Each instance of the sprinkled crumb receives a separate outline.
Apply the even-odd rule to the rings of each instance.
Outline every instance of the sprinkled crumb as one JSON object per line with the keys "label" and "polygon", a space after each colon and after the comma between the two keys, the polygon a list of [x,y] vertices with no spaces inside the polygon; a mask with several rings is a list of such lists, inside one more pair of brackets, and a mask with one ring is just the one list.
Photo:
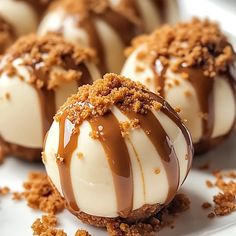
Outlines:
{"label": "sprinkled crumb", "polygon": [[[220,192],[213,196],[213,205],[212,203],[213,209],[213,213],[210,215],[214,214],[214,216],[222,216],[230,214],[236,211],[236,182],[234,181],[233,181],[235,177],[235,172],[233,171],[223,171],[217,170],[213,172],[213,175],[216,179],[217,180],[213,183],[209,181],[206,181],[207,185],[207,186],[219,188]],[[231,180],[225,181],[225,178],[231,178]]]}
{"label": "sprinkled crumb", "polygon": [[211,207],[213,205],[208,202],[206,202],[202,204],[202,208],[205,209],[207,209]]}
{"label": "sprinkled crumb", "polygon": [[181,112],[181,108],[177,107],[173,110],[175,110],[175,112],[180,113]]}
{"label": "sprinkled crumb", "polygon": [[82,230],[81,229],[77,230],[77,231],[75,235],[76,236],[91,236],[86,230]]}
{"label": "sprinkled crumb", "polygon": [[[101,116],[109,112],[113,105],[117,105],[121,111],[132,111],[141,114],[145,114],[149,111],[154,109],[158,110],[162,108],[162,105],[158,102],[156,100],[146,88],[142,85],[124,77],[114,74],[106,74],[103,79],[98,80],[93,83],[93,85],[86,85],[79,87],[77,94],[71,96],[63,106],[59,110],[55,117],[56,120],[59,121],[64,113],[67,113],[67,118],[73,123],[77,126],[81,124],[84,120],[88,120],[93,118],[97,116]],[[96,138],[97,134],[91,133],[90,136]]]}
{"label": "sprinkled crumb", "polygon": [[23,199],[24,197],[24,193],[18,192],[13,192],[12,195],[12,200],[19,201]]}
{"label": "sprinkled crumb", "polygon": [[9,194],[10,192],[10,188],[6,186],[2,187],[0,187],[0,196],[5,196]]}
{"label": "sprinkled crumb", "polygon": [[[30,79],[26,82],[33,84],[40,89],[45,88],[49,90],[52,90],[65,83],[71,81],[80,81],[82,77],[82,73],[80,69],[80,66],[89,61],[94,61],[96,60],[94,51],[90,49],[82,49],[66,41],[61,37],[56,34],[51,33],[41,37],[39,37],[33,34],[22,37],[15,42],[8,50],[5,57],[6,59],[0,69],[0,73],[6,72],[10,76],[16,75],[18,73],[13,65],[13,61],[20,57],[22,61],[22,65],[29,67]],[[56,67],[59,67],[65,70],[66,73],[61,70],[52,70]]]}
{"label": "sprinkled crumb", "polygon": [[56,155],[56,161],[57,163],[61,163],[64,162],[64,158],[59,155]]}
{"label": "sprinkled crumb", "polygon": [[146,236],[156,235],[158,231],[165,227],[169,227],[173,228],[174,219],[178,214],[183,212],[189,209],[190,205],[190,202],[188,198],[183,194],[177,194],[175,198],[170,204],[170,205],[163,209],[158,215],[151,217],[143,223],[129,224],[122,222],[119,221],[110,223],[107,225],[107,230],[110,236],[116,236],[120,235],[125,236],[141,236],[148,235]]}
{"label": "sprinkled crumb", "polygon": [[77,154],[79,160],[82,160],[84,158],[84,154],[80,152]]}
{"label": "sprinkled crumb", "polygon": [[130,55],[135,50],[140,47],[143,43],[147,46],[142,48],[138,55],[138,59],[146,60],[151,63],[155,62],[157,59],[165,67],[169,65],[172,58],[175,58],[175,68],[171,68],[174,72],[178,66],[191,67],[200,67],[204,70],[204,75],[210,77],[215,77],[218,73],[226,71],[228,66],[234,59],[234,54],[233,49],[226,37],[222,32],[217,24],[208,20],[201,20],[194,17],[191,21],[183,23],[179,23],[174,26],[166,25],[156,30],[151,35],[143,35],[136,38],[132,41],[132,46],[126,50],[126,56]]}
{"label": "sprinkled crumb", "polygon": [[131,119],[131,120],[123,122],[120,123],[120,127],[121,131],[123,137],[125,137],[129,134],[130,130],[137,128],[141,127],[140,126],[140,121],[137,119]]}
{"label": "sprinkled crumb", "polygon": [[213,188],[214,186],[214,185],[211,181],[207,180],[206,182],[206,186],[209,188]]}
{"label": "sprinkled crumb", "polygon": [[51,214],[47,215],[43,215],[41,219],[39,219],[39,218],[35,220],[31,227],[33,231],[33,235],[36,236],[65,236],[67,235],[64,231],[60,229],[56,229],[57,223],[58,223],[55,215]]}
{"label": "sprinkled crumb", "polygon": [[144,67],[143,67],[139,65],[140,66],[136,66],[135,68],[135,72],[140,73],[138,72],[143,72],[144,71]]}
{"label": "sprinkled crumb", "polygon": [[185,90],[187,91],[184,91],[184,95],[189,98],[190,96],[191,98],[192,94],[189,90]]}
{"label": "sprinkled crumb", "polygon": [[4,96],[6,100],[10,100],[11,96],[10,93],[7,92],[7,94],[6,92]]}
{"label": "sprinkled crumb", "polygon": [[154,171],[155,174],[159,174],[161,172],[160,168],[156,168]]}
{"label": "sprinkled crumb", "polygon": [[51,186],[46,174],[39,172],[31,172],[28,177],[28,180],[23,184],[24,190],[23,194],[28,206],[34,209],[38,209],[44,212],[51,213],[56,213],[62,211],[64,208],[64,203],[60,196]]}

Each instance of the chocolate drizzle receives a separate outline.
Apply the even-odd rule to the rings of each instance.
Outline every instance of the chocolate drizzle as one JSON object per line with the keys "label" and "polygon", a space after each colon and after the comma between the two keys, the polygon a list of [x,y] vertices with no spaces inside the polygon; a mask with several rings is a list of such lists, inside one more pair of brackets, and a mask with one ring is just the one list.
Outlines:
{"label": "chocolate drizzle", "polygon": [[57,154],[57,158],[58,162],[57,162],[60,175],[61,189],[62,187],[63,194],[67,202],[69,208],[75,211],[78,211],[79,209],[76,202],[73,190],[71,178],[71,161],[72,155],[75,150],[77,146],[78,134],[73,132],[74,126],[67,118],[67,114],[65,113],[64,113],[61,118],[60,122],[59,123],[59,141]]}
{"label": "chocolate drizzle", "polygon": [[[129,153],[124,139],[121,134],[120,126],[118,121],[113,114],[110,112],[103,116],[94,118],[89,121],[91,126],[92,126],[93,132],[97,132],[99,136],[99,140],[103,146],[104,149],[107,155],[108,162],[111,169],[115,188],[117,199],[117,210],[119,215],[125,218],[129,216],[133,208],[133,179],[131,162]],[[98,129],[102,126],[102,130]]]}

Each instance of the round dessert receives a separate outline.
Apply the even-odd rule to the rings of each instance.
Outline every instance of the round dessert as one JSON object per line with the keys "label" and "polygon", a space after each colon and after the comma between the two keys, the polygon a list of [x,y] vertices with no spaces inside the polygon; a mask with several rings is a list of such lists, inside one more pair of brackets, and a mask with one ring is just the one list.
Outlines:
{"label": "round dessert", "polygon": [[[128,8],[122,7],[116,8],[112,6],[108,0],[95,0],[91,1],[83,0],[79,1],[69,0],[60,0],[53,3],[39,26],[38,34],[43,35],[47,32],[56,32],[64,36],[68,40],[82,47],[85,46],[89,46],[95,49],[98,55],[100,68],[103,73],[108,72],[114,72],[119,73],[125,60],[123,53],[125,46],[129,44],[132,38],[141,32],[141,24],[139,18]],[[128,14],[121,13],[121,11],[127,12]]]}
{"label": "round dessert", "polygon": [[88,49],[81,49],[77,48],[72,44],[65,42],[61,37],[53,35],[48,35],[40,38],[33,35],[29,35],[21,38],[13,45],[1,59],[0,64],[0,156],[14,155],[26,160],[40,160],[44,137],[49,128],[57,109],[63,104],[68,96],[76,92],[79,85],[91,83],[96,79],[101,77],[94,63],[94,53]]}
{"label": "round dessert", "polygon": [[146,32],[151,32],[158,27],[164,23],[168,22],[169,23],[175,23],[178,19],[178,14],[176,10],[177,6],[176,1],[174,0],[120,0],[110,0],[111,3],[117,8],[125,9],[130,8],[137,16],[141,18],[145,31]]}
{"label": "round dessert", "polygon": [[116,74],[106,74],[103,79],[97,80],[93,84],[80,87],[77,94],[71,96],[58,112],[55,117],[46,139],[43,155],[43,159],[49,178],[54,186],[64,198],[69,210],[84,222],[100,227],[104,226],[109,222],[122,218],[128,222],[132,222],[145,219],[156,213],[171,201],[188,174],[191,164],[193,152],[190,135],[175,111],[160,97],[146,90],[143,86]]}
{"label": "round dessert", "polygon": [[40,17],[41,18],[43,13],[46,9],[48,5],[52,0],[4,0],[0,1],[0,15],[8,22],[13,26],[17,36],[20,36],[31,32],[35,32],[37,28]]}
{"label": "round dessert", "polygon": [[236,118],[235,71],[234,67],[235,59],[235,55],[232,46],[216,24],[205,20],[194,19],[186,23],[180,23],[173,27],[165,26],[157,30],[149,36],[140,36],[133,41],[133,46],[127,50],[128,58],[123,68],[122,74],[142,83],[148,87],[151,91],[158,93],[166,99],[172,106],[180,109],[180,117],[186,120],[186,125],[191,133],[196,153],[202,153],[208,150],[220,142],[232,132]]}
{"label": "round dessert", "polygon": [[16,37],[16,35],[14,29],[11,24],[10,24],[7,22],[0,16],[0,54],[4,53],[7,48],[15,41]]}

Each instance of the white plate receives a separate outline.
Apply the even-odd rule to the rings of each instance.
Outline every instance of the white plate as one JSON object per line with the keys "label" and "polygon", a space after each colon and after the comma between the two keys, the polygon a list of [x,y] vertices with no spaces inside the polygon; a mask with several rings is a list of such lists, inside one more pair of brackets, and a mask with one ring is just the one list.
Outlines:
{"label": "white plate", "polygon": [[[207,180],[215,181],[211,174],[210,170],[204,171],[199,171],[196,167],[201,165],[210,161],[210,165],[212,169],[229,169],[236,168],[236,145],[235,147],[236,134],[215,150],[202,157],[195,160],[194,167],[182,188],[181,191],[187,194],[191,200],[191,209],[179,216],[176,220],[174,229],[166,229],[160,232],[159,236],[166,236],[173,235],[177,236],[188,235],[195,236],[212,235],[216,236],[223,235],[236,235],[236,212],[228,216],[211,219],[207,218],[208,211],[201,208],[202,203],[207,201],[211,202],[213,194],[217,192],[217,189],[210,189],[206,187],[205,182]],[[0,236],[12,236],[17,235],[24,236],[28,236],[32,235],[31,225],[34,220],[42,215],[42,213],[31,209],[27,207],[24,201],[18,202],[12,201],[10,197],[0,197]],[[34,170],[43,170],[43,166],[34,164],[28,164],[17,160],[13,158],[9,158],[0,168],[0,186],[8,186],[14,191],[18,191],[22,190],[22,182],[26,180],[28,172]],[[63,228],[67,232],[69,236],[73,236],[79,227],[86,229],[94,236],[102,236],[107,235],[105,230],[97,229],[83,224],[66,210],[59,215],[60,224],[59,228]]]}

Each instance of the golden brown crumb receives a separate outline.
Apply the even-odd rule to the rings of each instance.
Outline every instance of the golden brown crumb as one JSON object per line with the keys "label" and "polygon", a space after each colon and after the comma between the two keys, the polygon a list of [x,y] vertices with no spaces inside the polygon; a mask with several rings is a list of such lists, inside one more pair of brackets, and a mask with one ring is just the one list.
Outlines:
{"label": "golden brown crumb", "polygon": [[181,112],[181,108],[177,107],[173,110],[175,110],[175,112],[180,113]]}
{"label": "golden brown crumb", "polygon": [[213,219],[215,216],[216,215],[212,212],[208,214],[208,218],[211,219]]}
{"label": "golden brown crumb", "polygon": [[10,188],[6,186],[2,187],[0,187],[0,196],[7,196],[5,195],[9,194],[10,190]]}
{"label": "golden brown crumb", "polygon": [[130,130],[137,128],[141,127],[140,126],[140,121],[137,119],[131,119],[131,120],[123,122],[120,123],[120,127],[123,138],[124,137],[128,135]]}
{"label": "golden brown crumb", "polygon": [[161,170],[159,169],[161,168],[157,168],[154,170],[155,174],[159,174]]}
{"label": "golden brown crumb", "polygon": [[[55,34],[50,33],[42,37],[39,37],[33,34],[22,37],[19,39],[8,49],[6,61],[0,70],[0,73],[5,72],[10,76],[17,74],[17,72],[12,64],[15,59],[20,58],[23,60],[22,64],[27,66],[31,68],[30,73],[30,79],[28,82],[35,85],[38,88],[46,88],[49,90],[54,89],[64,82],[77,80],[78,82],[82,77],[82,73],[79,67],[87,61],[95,60],[95,55],[93,51],[89,49],[82,49],[77,47],[71,43],[67,42],[61,37]],[[62,71],[58,71],[52,70],[53,66],[58,66],[66,70],[66,73]]]}
{"label": "golden brown crumb", "polygon": [[82,230],[81,229],[77,230],[77,231],[75,235],[76,236],[91,236],[86,230]]}
{"label": "golden brown crumb", "polygon": [[19,201],[23,199],[24,198],[24,194],[20,192],[13,192],[12,195],[12,200]]}
{"label": "golden brown crumb", "polygon": [[[117,105],[123,111],[132,111],[137,113],[144,114],[153,109],[157,110],[161,109],[162,105],[158,102],[156,100],[152,94],[142,85],[134,82],[122,76],[119,76],[115,74],[106,74],[103,79],[98,80],[93,83],[93,85],[86,85],[79,87],[77,94],[71,96],[63,106],[59,110],[55,117],[56,120],[60,120],[61,116],[66,113],[69,120],[76,125],[80,125],[84,120],[92,119],[94,117],[103,115],[111,110],[113,105]],[[94,137],[96,137],[96,134],[90,134]]]}
{"label": "golden brown crumb", "polygon": [[208,202],[206,202],[202,204],[202,208],[205,209],[207,209],[211,207],[212,205]]}
{"label": "golden brown crumb", "polygon": [[5,96],[6,100],[10,100],[11,96],[10,93],[6,92],[8,93],[5,93]]}
{"label": "golden brown crumb", "polygon": [[77,154],[78,158],[78,159],[82,160],[84,158],[84,154],[80,152]]}
{"label": "golden brown crumb", "polygon": [[56,215],[50,214],[48,215],[43,215],[41,219],[36,219],[32,225],[31,227],[33,231],[33,235],[36,236],[65,236],[67,235],[63,230],[54,228],[57,226],[57,220],[55,216]]}
{"label": "golden brown crumb", "polygon": [[206,186],[209,188],[215,187],[214,186],[214,185],[211,181],[207,180],[206,182]]}
{"label": "golden brown crumb", "polygon": [[28,206],[34,209],[38,209],[44,212],[51,213],[56,213],[62,211],[64,208],[64,203],[62,199],[58,193],[52,188],[46,174],[39,172],[31,172],[28,177],[28,180],[23,184],[24,190],[23,194],[27,202]]}
{"label": "golden brown crumb", "polygon": [[183,212],[189,209],[190,203],[189,199],[183,194],[177,194],[174,200],[169,205],[156,215],[151,217],[144,222],[134,223],[136,224],[130,224],[119,221],[111,222],[107,224],[107,230],[110,236],[148,236],[157,235],[157,232],[161,230],[162,228],[167,227],[169,226],[173,228],[173,217],[174,217],[179,213]]}
{"label": "golden brown crumb", "polygon": [[172,58],[176,58],[176,67],[182,65],[185,67],[200,67],[203,69],[205,76],[211,77],[215,77],[218,73],[226,71],[228,66],[234,60],[234,53],[231,45],[216,23],[211,22],[208,20],[202,20],[195,18],[190,21],[185,23],[180,23],[174,26],[166,25],[156,30],[150,35],[139,36],[133,40],[132,45],[126,52],[127,56],[142,44],[145,43],[146,47],[143,47],[142,51],[138,54],[139,59],[141,54],[143,59],[147,60],[152,63],[158,59],[166,68]]}
{"label": "golden brown crumb", "polygon": [[236,182],[232,180],[231,180],[227,182],[223,179],[225,178],[229,178],[234,179],[235,177],[235,172],[233,171],[223,171],[217,170],[213,172],[214,177],[215,176],[216,180],[214,184],[212,182],[208,181],[206,182],[208,186],[213,187],[217,187],[220,191],[219,193],[213,196],[213,201],[214,205],[213,206],[214,216],[222,216],[227,215],[235,211],[236,211],[236,198],[235,200],[236,192]]}
{"label": "golden brown crumb", "polygon": [[185,96],[189,98],[189,96],[190,98],[192,94],[191,93],[189,90],[186,90],[184,93]]}

